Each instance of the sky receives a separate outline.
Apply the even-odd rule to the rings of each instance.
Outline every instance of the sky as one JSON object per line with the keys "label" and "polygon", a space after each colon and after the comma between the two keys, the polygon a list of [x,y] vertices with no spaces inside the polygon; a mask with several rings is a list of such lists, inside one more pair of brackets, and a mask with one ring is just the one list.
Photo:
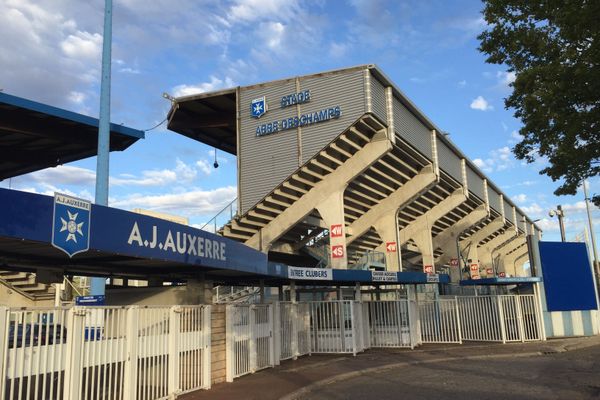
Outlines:
{"label": "sky", "polygon": [[[532,219],[537,219],[545,240],[560,240],[557,218],[549,218],[548,211],[560,204],[564,207],[567,239],[581,235],[587,223],[583,194],[557,197],[552,194],[559,184],[538,173],[545,165],[543,158],[530,165],[514,158],[511,149],[519,140],[520,121],[503,105],[515,76],[504,66],[489,64],[478,50],[477,35],[486,28],[480,1],[288,0],[113,0],[113,21],[111,121],[145,131],[164,120],[170,104],[161,94],[180,96],[363,64],[375,64],[439,127],[449,133],[453,142]],[[98,116],[104,0],[0,0],[0,91],[96,117]],[[236,161],[232,155],[217,152],[218,168],[213,168],[214,149],[170,131],[162,123],[126,151],[111,153],[109,206],[126,209],[142,208],[185,216],[193,226],[201,226],[236,197]],[[52,195],[59,192],[94,200],[96,158],[92,158],[2,181],[0,186]],[[590,179],[590,193],[600,193],[600,179]],[[595,229],[600,236],[600,210],[594,208]]]}

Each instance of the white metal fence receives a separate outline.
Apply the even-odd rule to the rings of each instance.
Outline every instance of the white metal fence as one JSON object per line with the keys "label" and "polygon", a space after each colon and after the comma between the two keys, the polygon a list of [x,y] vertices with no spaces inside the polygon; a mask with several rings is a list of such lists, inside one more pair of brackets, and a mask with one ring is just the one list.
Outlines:
{"label": "white metal fence", "polygon": [[458,306],[461,332],[463,340],[478,341],[519,342],[542,340],[541,329],[541,316],[538,304],[534,295],[500,295],[498,296],[461,296],[456,298]]}
{"label": "white metal fence", "polygon": [[276,314],[279,318],[279,323],[275,322],[279,327],[279,334],[275,336],[278,339],[277,346],[279,350],[279,360],[284,360],[312,353],[311,352],[310,341],[310,320],[309,305],[306,303],[280,302],[277,305]]}
{"label": "white metal fence", "polygon": [[309,308],[310,322],[311,353],[350,353],[355,354],[365,349],[365,345],[363,325],[363,314],[361,302],[346,300],[338,301],[315,301],[307,302]]}
{"label": "white metal fence", "polygon": [[177,306],[173,307],[84,307],[39,309],[0,309],[0,340],[1,370],[0,391],[5,399],[33,400],[42,399],[85,399],[146,400],[161,399],[184,392],[210,387],[210,306]]}
{"label": "white metal fence", "polygon": [[435,301],[427,301],[419,302],[418,306],[419,326],[421,343],[462,343],[457,302],[455,299],[439,299]]}
{"label": "white metal fence", "polygon": [[226,310],[226,379],[229,383],[235,378],[264,368],[271,367],[276,364],[275,354],[273,306],[269,304],[254,304],[250,305],[230,304]]}
{"label": "white metal fence", "polygon": [[370,347],[414,347],[415,344],[411,338],[411,327],[409,315],[409,300],[396,300],[394,301],[370,301],[364,303],[368,318],[366,320],[370,339],[369,343]]}

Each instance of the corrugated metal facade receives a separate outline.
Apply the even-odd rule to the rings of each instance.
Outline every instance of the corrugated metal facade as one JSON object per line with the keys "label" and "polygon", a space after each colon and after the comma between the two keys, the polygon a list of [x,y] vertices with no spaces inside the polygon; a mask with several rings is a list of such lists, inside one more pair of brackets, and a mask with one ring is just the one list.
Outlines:
{"label": "corrugated metal facade", "polygon": [[513,207],[508,201],[504,200],[504,207],[506,219],[514,224],[516,223],[513,213]]}
{"label": "corrugated metal facade", "polygon": [[500,196],[494,189],[490,188],[488,188],[489,199],[490,207],[494,209],[499,213],[501,212],[501,200]]}
{"label": "corrugated metal facade", "polygon": [[376,78],[371,76],[371,93],[372,111],[383,123],[387,122],[387,118],[385,88]]}
{"label": "corrugated metal facade", "polygon": [[[240,155],[240,211],[244,213],[253,206],[290,175],[303,163],[311,158],[361,116],[365,113],[364,70],[350,70],[298,79],[300,90],[296,89],[296,78],[249,87],[241,88],[240,100],[241,114],[241,128],[239,149]],[[263,136],[256,136],[256,128],[262,124],[277,121],[304,114],[316,112],[339,105],[341,109],[341,117],[302,127],[300,135],[297,128],[286,130]],[[281,108],[281,97],[310,89],[310,101],[303,104]],[[269,111],[259,119],[253,118],[250,113],[251,100],[266,96]],[[299,152],[299,135],[301,144],[301,156]]]}
{"label": "corrugated metal facade", "polygon": [[[281,96],[296,92],[295,80],[291,79],[286,81],[241,89],[240,99],[241,115],[241,125],[239,150],[240,154],[240,187],[239,191],[241,212],[245,212],[294,171],[298,166],[298,150],[297,129],[292,129],[261,137],[256,137],[256,129],[259,125],[296,115],[296,106],[280,109]],[[268,107],[267,113],[258,119],[253,118],[250,113],[251,100],[266,96]]]}
{"label": "corrugated metal facade", "polygon": [[438,155],[438,160],[440,168],[448,174],[458,182],[462,183],[461,162],[460,158],[445,144],[438,138],[436,138],[437,147]]}
{"label": "corrugated metal facade", "polygon": [[484,191],[485,189],[484,184],[484,180],[474,171],[467,165],[467,178],[468,186],[469,190],[483,201],[485,198]]}
{"label": "corrugated metal facade", "polygon": [[396,133],[413,145],[419,151],[430,160],[432,159],[431,138],[431,132],[396,98],[394,98],[393,111],[394,109],[394,122]]}
{"label": "corrugated metal facade", "polygon": [[302,163],[306,162],[365,113],[364,69],[330,75],[302,78],[300,80],[301,90],[311,90],[311,102],[301,105],[302,113],[313,112],[326,108],[340,105],[342,114],[339,119],[331,120],[307,127],[302,127]]}

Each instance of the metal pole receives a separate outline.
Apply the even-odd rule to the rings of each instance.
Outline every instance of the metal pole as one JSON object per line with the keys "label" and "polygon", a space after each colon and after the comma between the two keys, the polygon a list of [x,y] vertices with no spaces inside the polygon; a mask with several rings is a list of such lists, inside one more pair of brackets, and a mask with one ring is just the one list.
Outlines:
{"label": "metal pole", "polygon": [[584,179],[583,183],[584,197],[586,206],[588,221],[591,240],[591,244],[593,252],[594,258],[594,264],[596,275],[600,278],[600,261],[598,257],[598,254],[596,245],[595,234],[592,217],[587,188],[587,183]]}
{"label": "metal pole", "polygon": [[562,206],[558,204],[557,209],[557,214],[559,222],[560,231],[561,235],[561,241],[566,243],[566,239],[564,222],[563,217],[564,219],[564,214],[562,210]]}
{"label": "metal pole", "polygon": [[[106,206],[108,205],[109,163],[110,135],[110,93],[111,71],[111,53],[112,31],[112,0],[105,0],[104,30],[103,39],[102,71],[101,82],[100,105],[97,160],[95,200],[95,204]],[[90,287],[92,295],[104,295],[105,291],[105,279],[96,277],[91,279],[91,283]]]}

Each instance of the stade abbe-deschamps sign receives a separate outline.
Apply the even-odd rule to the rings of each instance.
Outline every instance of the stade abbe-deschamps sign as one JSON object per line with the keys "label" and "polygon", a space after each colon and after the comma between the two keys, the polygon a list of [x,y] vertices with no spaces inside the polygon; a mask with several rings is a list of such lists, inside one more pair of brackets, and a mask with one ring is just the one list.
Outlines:
{"label": "stade abbe-deschamps sign", "polygon": [[[256,127],[256,136],[264,136],[299,127],[307,126],[327,121],[340,118],[341,114],[341,107],[338,105],[329,107],[318,110],[277,120],[261,124]],[[281,97],[280,102],[280,108],[285,109],[294,105],[310,103],[311,98],[311,94],[310,90],[305,90],[300,92],[289,94]],[[252,117],[259,119],[265,115],[269,109],[266,96],[251,100],[250,111]]]}

